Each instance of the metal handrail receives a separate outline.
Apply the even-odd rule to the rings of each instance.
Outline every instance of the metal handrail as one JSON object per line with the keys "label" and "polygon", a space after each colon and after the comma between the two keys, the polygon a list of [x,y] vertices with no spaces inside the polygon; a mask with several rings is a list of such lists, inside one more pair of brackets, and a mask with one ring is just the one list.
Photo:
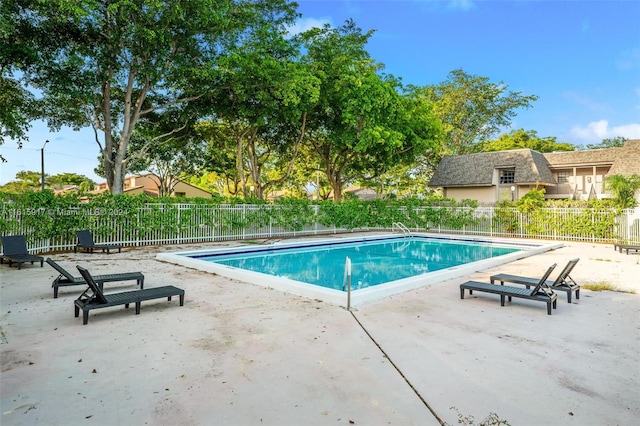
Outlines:
{"label": "metal handrail", "polygon": [[398,228],[402,231],[405,236],[411,236],[411,232],[409,228],[401,222],[394,222],[392,225],[392,232],[396,227]]}

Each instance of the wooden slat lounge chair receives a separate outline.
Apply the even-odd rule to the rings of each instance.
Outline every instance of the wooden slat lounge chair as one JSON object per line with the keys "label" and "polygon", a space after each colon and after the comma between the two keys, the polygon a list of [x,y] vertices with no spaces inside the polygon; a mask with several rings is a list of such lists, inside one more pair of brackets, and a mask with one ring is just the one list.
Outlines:
{"label": "wooden slat lounge chair", "polygon": [[[46,258],[46,262],[56,270],[59,272],[59,276],[55,278],[52,284],[54,298],[58,298],[58,293],[59,287],[81,285],[86,285],[85,279],[82,276],[78,277],[74,276],[57,263],[50,258]],[[94,280],[98,285],[102,291],[105,282],[114,282],[135,280],[140,289],[144,289],[144,275],[140,272],[126,272],[124,273],[97,275],[92,276]]]}
{"label": "wooden slat lounge chair", "polygon": [[21,268],[22,263],[30,262],[32,264],[39,261],[42,268],[43,264],[44,258],[36,255],[30,254],[27,247],[26,238],[24,235],[15,235],[13,236],[4,236],[0,237],[2,244],[3,255],[0,258],[0,264],[7,260],[10,268],[13,263],[17,263],[19,270]]}
{"label": "wooden slat lounge chair", "polygon": [[104,253],[105,251],[108,255],[113,248],[113,250],[117,249],[120,254],[122,246],[117,244],[95,244],[92,234],[90,230],[80,230],[75,232],[79,241],[74,248],[74,252],[77,252],[78,249],[85,249],[85,251],[89,253],[93,253],[95,249],[100,249]]}
{"label": "wooden slat lounge chair", "polygon": [[546,280],[557,265],[553,264],[549,268],[533,289],[529,289],[474,281],[469,281],[460,285],[460,293],[461,299],[464,299],[464,290],[468,288],[469,294],[473,294],[473,291],[478,291],[492,293],[500,295],[501,306],[504,306],[506,296],[510,302],[513,297],[539,301],[543,302],[547,304],[547,311],[548,315],[552,315],[552,308],[556,309],[557,296],[550,287],[546,284]]}
{"label": "wooden slat lounge chair", "polygon": [[[572,300],[572,293],[575,293],[576,299],[579,299],[580,295],[580,285],[575,282],[569,275],[579,260],[579,258],[575,258],[570,260],[562,271],[554,281],[547,279],[546,284],[553,290],[560,290],[567,293],[567,300],[570,304]],[[492,275],[490,278],[490,282],[499,281],[502,286],[506,282],[525,285],[527,289],[538,284],[539,279],[537,278],[506,274],[501,273],[501,274]]]}
{"label": "wooden slat lounge chair", "polygon": [[640,253],[640,245],[620,244],[616,243],[615,245],[614,243],[614,250],[618,250],[621,254],[625,249],[627,256],[631,251],[635,253]]}
{"label": "wooden slat lounge chair", "polygon": [[83,310],[83,325],[88,324],[88,317],[90,310],[122,305],[128,308],[131,303],[135,304],[135,311],[136,315],[140,313],[141,302],[147,300],[166,298],[170,301],[173,296],[179,296],[180,306],[184,306],[184,290],[173,286],[166,286],[109,294],[104,294],[89,272],[89,271],[77,265],[77,268],[89,287],[74,302],[74,311],[75,317],[79,317],[79,311]]}

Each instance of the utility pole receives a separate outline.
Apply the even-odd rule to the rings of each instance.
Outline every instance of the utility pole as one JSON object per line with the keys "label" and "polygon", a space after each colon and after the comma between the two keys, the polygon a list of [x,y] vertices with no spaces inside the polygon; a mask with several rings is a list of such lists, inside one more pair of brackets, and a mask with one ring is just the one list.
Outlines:
{"label": "utility pole", "polygon": [[46,145],[46,144],[50,141],[46,140],[41,149],[41,190],[44,191],[45,187],[45,177],[44,158],[44,149]]}

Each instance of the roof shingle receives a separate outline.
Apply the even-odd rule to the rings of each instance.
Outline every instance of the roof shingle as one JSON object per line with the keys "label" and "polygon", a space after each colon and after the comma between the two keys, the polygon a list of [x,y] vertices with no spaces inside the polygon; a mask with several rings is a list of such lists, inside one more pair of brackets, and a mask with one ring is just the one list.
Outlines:
{"label": "roof shingle", "polygon": [[547,153],[543,154],[529,149],[523,149],[443,157],[428,185],[434,187],[477,186],[492,186],[494,169],[515,168],[515,184],[553,184],[557,183],[551,170],[566,167],[596,165],[606,165],[611,166],[608,175],[620,174],[625,175],[640,174],[640,139],[627,141],[623,147],[592,150]]}
{"label": "roof shingle", "polygon": [[515,168],[514,182],[520,184],[538,183],[545,184],[554,184],[555,180],[543,155],[536,151],[528,149],[520,149],[508,151],[489,152],[456,156],[450,156],[444,157],[438,166],[429,184],[431,186],[489,186],[493,184],[494,170]]}

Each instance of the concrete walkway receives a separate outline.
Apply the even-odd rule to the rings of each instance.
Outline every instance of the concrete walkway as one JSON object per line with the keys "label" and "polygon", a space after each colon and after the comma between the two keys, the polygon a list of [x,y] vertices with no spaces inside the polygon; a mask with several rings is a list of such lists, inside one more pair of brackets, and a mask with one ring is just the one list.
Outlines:
{"label": "concrete walkway", "polygon": [[[180,425],[419,425],[458,424],[458,414],[475,417],[475,425],[491,413],[513,425],[636,425],[640,412],[640,256],[620,254],[609,245],[568,243],[562,249],[357,307],[351,312],[334,305],[157,261],[157,252],[210,247],[214,244],[165,247],[126,248],[121,254],[50,254],[53,259],[72,272],[78,263],[95,274],[134,271],[145,272],[145,288],[173,284],[186,290],[186,306],[164,300],[143,303],[140,316],[132,309],[116,308],[92,311],[87,325],[73,315],[73,301],[84,288],[62,287],[59,298],[53,300],[51,282],[57,275],[51,267],[24,265],[22,270],[0,265],[1,327],[1,425],[115,425],[119,424]],[[497,295],[480,294],[460,300],[459,284],[468,279],[486,280],[490,274],[500,271],[537,277],[552,263],[562,266],[573,257],[581,258],[572,276],[581,284],[606,282],[635,293],[581,291],[581,298],[568,305],[565,293],[559,293],[557,310],[549,317],[543,304],[518,299],[501,308]],[[124,291],[136,288],[127,283],[105,284],[106,291]]]}

